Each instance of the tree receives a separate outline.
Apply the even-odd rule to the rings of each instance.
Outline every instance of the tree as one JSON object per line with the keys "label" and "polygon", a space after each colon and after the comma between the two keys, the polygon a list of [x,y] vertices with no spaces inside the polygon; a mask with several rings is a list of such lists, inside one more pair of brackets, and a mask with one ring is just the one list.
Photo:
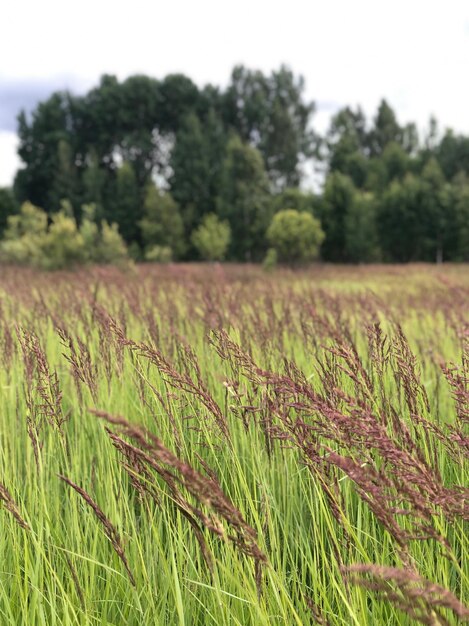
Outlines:
{"label": "tree", "polygon": [[414,156],[418,153],[419,147],[419,136],[416,124],[414,123],[408,123],[403,127],[402,132],[402,146],[406,153],[410,156]]}
{"label": "tree", "polygon": [[171,250],[172,256],[179,258],[184,254],[186,248],[184,238],[184,225],[180,214],[178,205],[170,194],[157,189],[154,184],[148,185],[144,203],[144,217],[139,223],[142,234],[142,238],[147,251],[151,250],[154,246],[167,247]]}
{"label": "tree", "polygon": [[51,211],[57,211],[59,208],[63,199],[67,199],[71,202],[73,206],[78,206],[79,195],[77,172],[74,162],[74,156],[70,145],[66,140],[62,139],[58,142],[57,151],[57,168],[52,185],[52,188],[50,193]]}
{"label": "tree", "polygon": [[100,166],[97,156],[95,151],[91,151],[87,158],[86,168],[83,174],[82,180],[83,188],[83,199],[86,204],[94,204],[94,213],[99,219],[103,219],[105,215],[106,195],[106,188],[109,182],[109,178],[108,174],[104,168]]}
{"label": "tree", "polygon": [[385,259],[394,262],[407,262],[422,259],[423,250],[422,241],[422,217],[421,212],[423,191],[421,183],[415,176],[408,174],[402,182],[395,180],[382,196],[378,204],[377,222],[380,244]]}
{"label": "tree", "polygon": [[390,141],[386,146],[381,157],[386,170],[386,179],[387,184],[396,179],[402,180],[406,174],[410,169],[410,159],[402,146],[394,141]]}
{"label": "tree", "polygon": [[447,258],[454,261],[469,261],[469,181],[466,173],[460,172],[453,180],[450,185],[446,185],[445,191],[446,197],[445,205],[449,214],[448,219],[446,233],[445,246]]}
{"label": "tree", "polygon": [[0,239],[3,235],[3,233],[7,224],[8,217],[17,213],[18,211],[18,205],[16,201],[12,190],[8,188],[0,188]]}
{"label": "tree", "polygon": [[141,75],[134,75],[126,79],[118,88],[119,93],[118,146],[117,151],[123,160],[131,164],[140,190],[150,181],[153,174],[164,166],[164,151],[161,139],[153,129],[158,128],[159,108],[161,104],[161,84],[155,79]]}
{"label": "tree", "polygon": [[268,77],[259,71],[253,71],[238,65],[232,72],[231,81],[224,98],[224,116],[228,126],[235,130],[244,141],[255,147],[261,152],[269,178],[274,187],[278,189],[298,185],[301,177],[300,166],[302,159],[312,154],[316,139],[310,128],[310,121],[315,105],[304,101],[304,81],[302,77],[295,77],[289,68],[283,66]]}
{"label": "tree", "polygon": [[200,104],[200,96],[198,88],[190,78],[180,73],[167,75],[160,84],[159,92],[158,115],[158,124],[160,129],[164,132],[176,133],[182,125],[183,121],[190,113],[197,112]]}
{"label": "tree", "polygon": [[403,132],[396,119],[395,113],[384,98],[380,103],[376,116],[374,120],[374,124],[369,134],[368,141],[371,155],[378,156],[383,153],[387,145],[391,142],[395,142],[402,145],[403,136]]}
{"label": "tree", "polygon": [[459,172],[464,172],[469,175],[469,138],[461,135],[455,135],[452,130],[448,130],[443,137],[440,143],[435,149],[434,153],[440,165],[447,180],[451,180]]}
{"label": "tree", "polygon": [[297,263],[312,260],[318,256],[320,246],[324,238],[324,234],[320,226],[320,222],[310,214],[292,209],[285,209],[275,214],[267,231],[267,238],[272,247],[276,252],[279,260],[289,263]]}
{"label": "tree", "polygon": [[214,210],[214,200],[212,196],[210,187],[211,165],[208,150],[208,143],[204,135],[200,120],[195,114],[191,114],[183,120],[182,126],[176,135],[176,142],[171,156],[170,163],[173,173],[170,179],[171,192],[174,198],[181,208],[186,232],[190,233],[195,224],[199,223],[202,216],[207,213]]}
{"label": "tree", "polygon": [[443,173],[436,159],[432,157],[427,163],[424,168],[421,175],[422,197],[422,205],[420,209],[420,214],[422,218],[422,260],[442,262],[445,249],[446,234],[448,227],[448,221],[449,215],[445,200],[448,198],[445,192],[445,181]]}
{"label": "tree", "polygon": [[349,176],[357,187],[362,188],[366,181],[368,165],[367,160],[368,148],[365,116],[359,107],[355,112],[351,108],[346,107],[333,116],[326,138],[326,144],[328,167],[329,172],[339,172]]}
{"label": "tree", "polygon": [[368,192],[357,192],[345,216],[344,223],[344,255],[347,261],[356,263],[367,262],[375,262],[380,259],[380,254],[376,221],[376,201],[373,195]]}
{"label": "tree", "polygon": [[289,187],[272,197],[272,209],[274,213],[276,213],[282,210],[286,207],[302,212],[303,211],[311,213],[314,213],[317,202],[316,196],[312,193],[304,191],[298,188],[293,188]]}
{"label": "tree", "polygon": [[226,157],[224,161],[220,193],[217,204],[217,211],[220,217],[228,221],[231,229],[231,257],[240,260],[250,261],[262,258],[265,248],[265,232],[270,222],[272,205],[269,193],[269,186],[261,155],[256,149],[242,142],[239,137],[235,136],[228,142]]}
{"label": "tree", "polygon": [[386,189],[393,180],[402,180],[406,174],[410,171],[412,166],[411,159],[402,146],[394,141],[390,141],[385,147],[383,153],[379,156],[369,158],[367,179],[365,187],[367,190],[379,195]]}
{"label": "tree", "polygon": [[220,221],[218,217],[214,214],[208,214],[203,218],[202,222],[199,226],[193,233],[191,238],[194,246],[202,259],[210,261],[220,260],[224,260],[230,241],[230,227],[227,221]]}
{"label": "tree", "polygon": [[428,130],[427,130],[425,138],[425,146],[426,150],[430,153],[434,152],[438,146],[439,133],[439,129],[437,119],[432,115],[429,120]]}
{"label": "tree", "polygon": [[141,243],[140,231],[138,226],[143,214],[140,191],[132,165],[125,161],[118,170],[116,179],[114,200],[112,206],[106,212],[106,217],[109,222],[115,222],[118,226],[120,232],[126,242],[137,241]]}
{"label": "tree", "polygon": [[158,127],[158,114],[161,97],[159,80],[140,75],[131,76],[120,84],[116,77],[111,75],[103,75],[98,86],[87,93],[75,109],[77,131],[84,156],[93,152],[99,164],[112,173],[116,170],[120,161],[125,161],[131,163],[139,188],[143,187],[159,167],[164,159],[159,136],[155,131]]}
{"label": "tree", "polygon": [[336,172],[329,175],[326,180],[320,212],[321,223],[325,233],[325,238],[322,248],[322,255],[325,260],[339,262],[343,262],[347,260],[345,232],[345,225],[346,217],[351,211],[355,198],[356,190],[351,179],[347,176]]}
{"label": "tree", "polygon": [[55,199],[53,191],[54,183],[59,167],[59,141],[66,141],[71,147],[75,138],[73,117],[71,115],[71,109],[74,98],[68,92],[57,92],[45,101],[40,103],[28,119],[24,111],[20,112],[18,119],[18,132],[19,142],[18,153],[24,165],[17,173],[14,184],[15,195],[21,203],[28,200],[40,206],[44,206],[51,212]]}

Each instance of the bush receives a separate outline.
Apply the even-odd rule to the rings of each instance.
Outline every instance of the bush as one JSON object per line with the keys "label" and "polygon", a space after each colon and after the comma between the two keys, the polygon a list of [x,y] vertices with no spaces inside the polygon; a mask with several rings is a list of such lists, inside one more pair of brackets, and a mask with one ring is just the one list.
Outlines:
{"label": "bush", "polygon": [[4,239],[1,243],[0,248],[0,259],[4,262],[26,265],[41,266],[43,255],[42,249],[47,232],[47,216],[42,210],[27,201],[21,207],[18,215],[9,216],[7,219],[7,226],[4,235]]}
{"label": "bush", "polygon": [[27,202],[23,204],[18,215],[9,216],[4,240],[0,244],[0,260],[4,262],[26,265],[47,269],[61,269],[87,262],[104,263],[118,263],[128,259],[127,250],[115,224],[110,225],[102,220],[100,228],[94,221],[94,205],[83,205],[83,219],[79,229],[73,215],[71,205],[67,202],[62,202],[62,209],[53,215],[49,225],[47,214],[41,209]]}
{"label": "bush", "polygon": [[269,271],[275,268],[277,264],[278,260],[278,256],[277,252],[275,248],[269,248],[267,252],[263,262],[263,266],[266,271]]}
{"label": "bush", "polygon": [[17,213],[19,207],[18,206],[13,193],[11,189],[7,188],[0,188],[0,236],[2,236],[7,224],[8,217]]}
{"label": "bush", "polygon": [[85,247],[84,240],[77,227],[76,221],[70,217],[62,210],[52,216],[52,222],[43,238],[41,245],[41,253],[40,265],[45,269],[62,269],[85,262]]}
{"label": "bush", "polygon": [[214,214],[207,214],[204,218],[201,224],[192,234],[191,241],[202,259],[210,261],[220,260],[224,259],[230,242],[231,234],[229,223],[225,221],[220,221],[218,217]]}
{"label": "bush", "polygon": [[320,222],[310,214],[305,212],[301,212],[291,209],[287,209],[277,213],[274,217],[267,231],[267,238],[272,247],[276,252],[280,261],[291,263],[305,262],[313,259],[318,256],[320,246],[324,238],[324,234],[320,226]]}
{"label": "bush", "polygon": [[119,231],[116,223],[109,224],[106,220],[101,220],[101,227],[100,236],[97,249],[97,262],[107,264],[120,264],[128,261],[127,247]]}
{"label": "bush", "polygon": [[154,245],[145,252],[145,260],[147,261],[161,263],[169,263],[172,259],[172,251],[170,247],[166,246]]}

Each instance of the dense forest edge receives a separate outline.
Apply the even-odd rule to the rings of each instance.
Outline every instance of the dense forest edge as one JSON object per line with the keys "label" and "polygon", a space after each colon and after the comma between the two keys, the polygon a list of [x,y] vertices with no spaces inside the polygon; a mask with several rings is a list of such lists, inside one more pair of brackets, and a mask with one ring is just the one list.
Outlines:
{"label": "dense forest edge", "polygon": [[[371,121],[360,108],[345,107],[336,113],[323,137],[314,130],[315,103],[306,100],[304,80],[284,65],[269,75],[240,66],[234,68],[226,89],[210,85],[200,88],[183,74],[171,74],[160,80],[138,74],[120,82],[115,76],[103,75],[98,86],[82,95],[56,91],[29,114],[18,114],[19,155],[22,163],[11,189],[0,189],[0,261],[54,269],[85,263],[119,263],[128,260],[168,261],[219,260],[297,264],[316,259],[339,263],[469,261],[469,138],[449,130],[441,132],[436,119],[430,119],[427,131],[419,134],[416,123],[401,125],[390,105],[383,99]],[[313,170],[323,181],[320,192],[307,191]]]}

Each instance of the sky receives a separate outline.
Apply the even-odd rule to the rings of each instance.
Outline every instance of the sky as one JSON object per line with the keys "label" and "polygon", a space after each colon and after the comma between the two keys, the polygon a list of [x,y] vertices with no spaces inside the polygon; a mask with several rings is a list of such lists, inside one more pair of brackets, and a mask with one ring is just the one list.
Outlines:
{"label": "sky", "polygon": [[170,0],[134,0],[127,2],[100,0],[83,0],[79,3],[65,0],[17,0],[3,3],[0,31],[0,186],[10,185],[20,162],[17,156],[16,116],[21,108],[29,110],[55,90],[69,89],[76,93],[83,93],[96,84],[103,73],[115,74],[121,79],[138,72],[160,78],[175,71],[185,73],[200,86],[209,82],[222,86],[227,84],[233,66],[239,63],[268,72],[284,63],[305,77],[307,98],[315,101],[317,110],[311,125],[323,133],[332,114],[344,105],[360,105],[370,118],[384,96],[394,108],[401,123],[415,121],[423,132],[431,115],[436,116],[442,128],[450,127],[459,132],[469,133],[469,0],[463,0],[300,0]]}

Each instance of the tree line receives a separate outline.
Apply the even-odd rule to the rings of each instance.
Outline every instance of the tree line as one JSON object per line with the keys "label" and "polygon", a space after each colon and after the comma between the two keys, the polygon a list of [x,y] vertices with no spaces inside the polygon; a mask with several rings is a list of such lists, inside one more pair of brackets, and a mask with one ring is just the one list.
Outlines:
{"label": "tree line", "polygon": [[[383,99],[374,117],[369,121],[360,108],[345,107],[334,115],[323,137],[313,131],[315,104],[306,100],[304,81],[285,66],[268,74],[239,66],[233,70],[229,84],[223,89],[210,85],[200,88],[182,74],[169,75],[161,80],[137,74],[122,81],[106,74],[85,96],[58,91],[39,104],[29,116],[22,112],[18,115],[19,155],[23,164],[16,175],[13,188],[0,190],[0,232],[5,240],[0,248],[3,258],[19,261],[39,223],[42,230],[41,251],[59,227],[73,229],[76,244],[86,258],[80,233],[94,224],[94,236],[100,238],[104,232],[122,256],[123,245],[133,258],[158,261],[204,259],[301,262],[320,255],[323,260],[335,262],[469,261],[469,138],[447,130],[442,133],[433,118],[424,137],[420,137],[415,124],[400,125],[391,106]],[[322,172],[324,183],[320,194],[303,190],[305,164],[310,163]],[[45,216],[32,221],[32,211]],[[110,259],[109,244],[102,258]]]}

